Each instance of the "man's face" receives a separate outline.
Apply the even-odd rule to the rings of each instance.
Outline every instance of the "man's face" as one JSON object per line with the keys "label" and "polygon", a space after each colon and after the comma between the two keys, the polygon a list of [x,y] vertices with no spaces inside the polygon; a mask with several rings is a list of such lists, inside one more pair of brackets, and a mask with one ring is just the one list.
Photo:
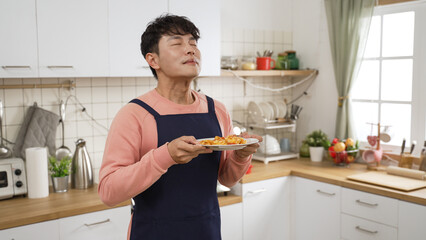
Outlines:
{"label": "man's face", "polygon": [[161,37],[158,46],[159,49],[158,64],[160,68],[159,70],[169,77],[178,77],[193,78],[199,75],[201,68],[201,55],[199,50],[197,46],[197,42],[191,34],[184,35],[165,35]]}

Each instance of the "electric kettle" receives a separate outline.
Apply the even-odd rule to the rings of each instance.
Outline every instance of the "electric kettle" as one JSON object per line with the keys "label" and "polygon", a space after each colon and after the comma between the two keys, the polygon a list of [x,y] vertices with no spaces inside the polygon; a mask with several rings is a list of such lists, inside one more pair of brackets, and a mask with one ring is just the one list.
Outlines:
{"label": "electric kettle", "polygon": [[88,154],[85,140],[79,138],[76,143],[76,147],[74,155],[72,161],[71,170],[72,168],[71,179],[71,187],[78,189],[86,189],[93,186],[93,170],[91,160]]}

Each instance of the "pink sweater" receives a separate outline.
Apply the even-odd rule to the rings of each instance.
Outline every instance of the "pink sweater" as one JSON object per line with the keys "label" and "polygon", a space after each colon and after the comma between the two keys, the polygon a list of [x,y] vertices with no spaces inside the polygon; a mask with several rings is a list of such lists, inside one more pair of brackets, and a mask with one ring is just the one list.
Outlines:
{"label": "pink sweater", "polygon": [[[102,165],[100,170],[98,192],[101,199],[105,204],[112,206],[136,196],[147,189],[161,177],[170,167],[176,163],[171,157],[168,151],[167,145],[157,146],[157,129],[154,117],[143,108],[136,104],[126,104],[118,113],[112,123],[106,143]],[[194,113],[208,113],[207,101],[205,95],[192,91],[195,98],[194,104],[186,105],[177,104],[159,95],[155,89],[138,98],[156,110],[160,115]],[[221,155],[218,177],[219,182],[224,185],[230,187],[239,181],[250,165],[251,157],[241,159],[232,151],[224,151]],[[215,111],[224,137],[233,134],[231,118],[224,105],[215,100]]]}

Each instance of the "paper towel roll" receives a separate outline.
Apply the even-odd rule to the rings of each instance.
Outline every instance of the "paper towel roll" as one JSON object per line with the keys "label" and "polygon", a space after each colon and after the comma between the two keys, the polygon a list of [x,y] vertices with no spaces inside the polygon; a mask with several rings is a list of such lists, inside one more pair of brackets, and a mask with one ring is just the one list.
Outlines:
{"label": "paper towel roll", "polygon": [[425,179],[425,175],[426,173],[423,171],[416,170],[398,167],[393,166],[389,166],[386,170],[387,173],[390,174],[407,177],[417,179],[421,179],[421,180]]}
{"label": "paper towel roll", "polygon": [[25,150],[26,158],[27,183],[28,189],[28,198],[40,198],[47,197],[49,194],[48,168],[47,155],[47,149],[40,147],[36,147],[34,148],[28,148]]}

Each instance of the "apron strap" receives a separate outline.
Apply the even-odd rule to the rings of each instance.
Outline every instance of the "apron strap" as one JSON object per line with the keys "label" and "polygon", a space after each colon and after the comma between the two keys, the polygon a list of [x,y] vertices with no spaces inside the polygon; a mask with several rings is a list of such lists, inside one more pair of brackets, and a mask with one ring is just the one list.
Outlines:
{"label": "apron strap", "polygon": [[145,109],[152,115],[155,117],[157,117],[161,115],[152,108],[144,102],[139,99],[134,99],[129,102],[130,103],[134,103],[139,105]]}
{"label": "apron strap", "polygon": [[214,100],[208,96],[206,94],[206,97],[208,105],[208,113],[213,116],[214,115],[215,117],[215,111]]}

